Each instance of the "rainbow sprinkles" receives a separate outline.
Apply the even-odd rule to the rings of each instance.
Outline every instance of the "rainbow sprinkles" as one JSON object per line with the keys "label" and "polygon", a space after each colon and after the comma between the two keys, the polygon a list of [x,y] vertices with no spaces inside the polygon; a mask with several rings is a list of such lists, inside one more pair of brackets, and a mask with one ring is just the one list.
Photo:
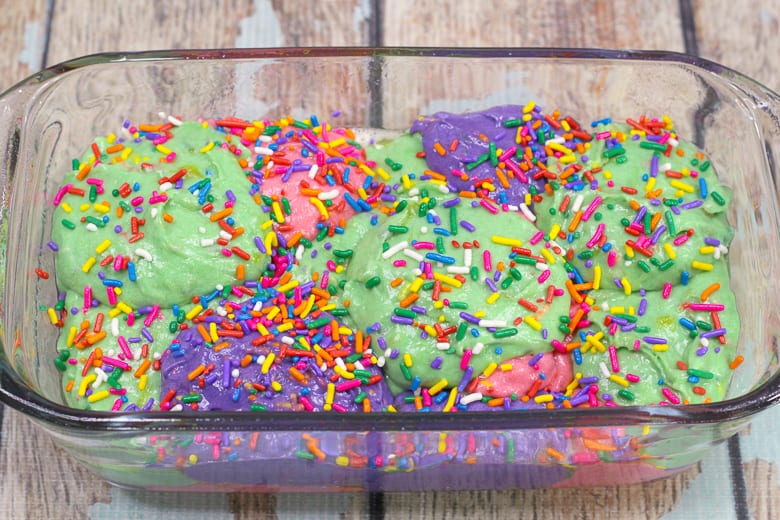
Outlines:
{"label": "rainbow sprinkles", "polygon": [[57,283],[59,300],[45,311],[60,331],[55,366],[61,371],[66,401],[73,407],[104,410],[206,410],[361,412],[504,410],[711,402],[724,398],[732,372],[742,360],[736,353],[740,322],[729,283],[728,248],[734,232],[725,217],[732,197],[703,152],[679,138],[670,119],[640,116],[620,124],[604,118],[587,125],[529,103],[464,114],[441,113],[418,118],[405,133],[387,141],[367,142],[355,131],[316,118],[251,121],[234,118],[182,121],[169,115],[159,124],[123,124],[118,134],[96,139],[74,164],[55,196],[50,247],[57,273],[35,272]]}

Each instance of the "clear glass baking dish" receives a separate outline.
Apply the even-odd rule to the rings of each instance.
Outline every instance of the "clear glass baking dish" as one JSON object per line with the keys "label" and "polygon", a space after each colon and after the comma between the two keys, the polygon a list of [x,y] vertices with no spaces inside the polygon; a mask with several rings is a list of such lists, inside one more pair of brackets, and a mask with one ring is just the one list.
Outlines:
{"label": "clear glass baking dish", "polygon": [[[774,92],[732,70],[698,58],[675,53],[567,49],[380,49],[195,50],[92,55],[51,67],[19,83],[0,96],[2,220],[2,348],[0,352],[0,401],[24,414],[52,436],[57,444],[103,478],[119,485],[151,489],[201,490],[427,490],[604,485],[642,482],[680,473],[780,399],[777,347],[780,324],[778,188],[775,167],[780,161],[780,100]],[[344,126],[403,131],[416,115],[445,110],[457,112],[531,100],[591,120],[608,114],[618,119],[645,113],[671,115],[679,132],[708,153],[724,182],[735,192],[729,220],[737,228],[729,260],[742,327],[738,350],[745,358],[723,401],[713,404],[449,414],[322,414],[209,412],[101,413],[66,408],[54,360],[56,331],[40,308],[57,300],[54,284],[35,275],[34,268],[53,271],[51,256],[43,254],[51,230],[51,200],[72,158],[78,156],[93,135],[103,135],[125,120],[151,120],[161,111],[184,118],[231,115],[252,119],[340,112]]]}

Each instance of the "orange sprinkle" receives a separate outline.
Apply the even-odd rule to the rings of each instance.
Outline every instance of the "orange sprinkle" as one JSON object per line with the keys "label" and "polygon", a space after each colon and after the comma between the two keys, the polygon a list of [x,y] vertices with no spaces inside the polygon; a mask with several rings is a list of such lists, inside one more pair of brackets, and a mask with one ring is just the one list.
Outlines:
{"label": "orange sprinkle", "polygon": [[445,148],[438,142],[436,142],[433,147],[436,152],[441,156],[445,156],[446,152]]}
{"label": "orange sprinkle", "polygon": [[413,303],[419,298],[419,294],[417,293],[411,293],[408,295],[399,302],[400,307],[405,308],[409,306]]}
{"label": "orange sprinkle", "polygon": [[206,329],[203,324],[198,324],[197,329],[199,333],[204,340],[205,342],[209,343],[211,342],[211,338],[209,333]]}
{"label": "orange sprinkle", "polygon": [[402,284],[403,283],[403,279],[401,277],[397,277],[390,282],[390,286],[394,288],[395,288]]}
{"label": "orange sprinkle", "polygon": [[720,285],[717,281],[703,290],[700,296],[702,302],[705,302],[708,298],[713,293],[719,289],[720,289]]}
{"label": "orange sprinkle", "polygon": [[134,373],[134,377],[139,378],[146,372],[151,365],[151,360],[147,359],[145,359]]}
{"label": "orange sprinkle", "polygon": [[[579,292],[574,285],[571,279],[567,279],[565,283],[567,289],[570,294],[575,302],[579,304],[583,302],[584,298]],[[582,309],[578,309],[578,313],[579,311]],[[569,329],[572,330],[574,329]]]}
{"label": "orange sprinkle", "polygon": [[742,355],[738,355],[729,365],[729,368],[733,370],[740,366],[743,361],[744,361],[744,357]]}
{"label": "orange sprinkle", "polygon": [[575,232],[578,226],[581,221],[582,215],[582,211],[578,210],[575,214],[573,218],[568,227],[568,231],[571,232]]}
{"label": "orange sprinkle", "polygon": [[163,213],[163,218],[166,222],[171,223],[174,221],[174,217],[171,215],[167,213]]}
{"label": "orange sprinkle", "polygon": [[[202,374],[205,370],[206,366],[202,364],[200,364],[200,365],[190,372],[187,377],[189,381],[192,381]],[[141,376],[136,376],[139,377]]]}
{"label": "orange sprinkle", "polygon": [[74,384],[74,380],[70,380],[66,386],[65,390],[68,392],[68,393],[72,391]]}
{"label": "orange sprinkle", "polygon": [[236,267],[236,279],[239,280],[243,280],[245,276],[245,265],[243,264],[238,264]]}
{"label": "orange sprinkle", "polygon": [[589,449],[593,450],[606,451],[613,451],[616,449],[615,446],[596,441],[588,439],[583,439],[583,445]]}

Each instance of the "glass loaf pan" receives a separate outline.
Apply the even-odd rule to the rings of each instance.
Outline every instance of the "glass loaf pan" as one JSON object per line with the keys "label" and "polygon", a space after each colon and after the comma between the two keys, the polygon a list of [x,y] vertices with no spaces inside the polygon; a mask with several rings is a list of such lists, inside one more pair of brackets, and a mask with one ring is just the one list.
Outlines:
{"label": "glass loaf pan", "polygon": [[[0,95],[2,214],[2,349],[0,353],[0,399],[47,431],[62,448],[102,477],[118,485],[161,490],[427,490],[604,485],[641,482],[680,473],[780,399],[777,348],[780,324],[778,190],[775,167],[780,161],[780,101],[775,93],[734,71],[705,60],[674,53],[566,49],[308,49],[167,51],[87,56],[44,70]],[[341,111],[340,125],[402,132],[416,116],[443,110],[459,112],[530,100],[587,121],[609,116],[617,120],[642,114],[671,116],[679,133],[706,151],[735,198],[728,218],[737,230],[730,251],[730,265],[742,327],[738,351],[746,360],[735,373],[726,400],[712,404],[450,414],[210,413],[101,413],[66,408],[54,363],[56,330],[39,308],[57,301],[54,284],[35,275],[36,267],[53,272],[52,256],[44,251],[50,235],[53,197],[65,173],[95,135],[105,135],[124,121],[155,121],[160,111],[184,118],[233,115],[249,119],[273,118],[289,113],[297,117]],[[475,456],[450,456],[465,446],[474,447]],[[233,446],[214,460],[213,445]]]}

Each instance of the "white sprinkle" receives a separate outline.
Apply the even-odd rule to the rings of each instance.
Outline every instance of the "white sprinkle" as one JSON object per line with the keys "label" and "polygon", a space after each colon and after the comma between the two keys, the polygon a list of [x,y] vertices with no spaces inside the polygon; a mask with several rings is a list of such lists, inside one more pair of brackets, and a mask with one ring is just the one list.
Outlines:
{"label": "white sprinkle", "polygon": [[527,206],[526,204],[522,203],[519,205],[519,209],[525,218],[531,222],[535,222],[536,218],[536,217]]}
{"label": "white sprinkle", "polygon": [[700,342],[703,347],[708,347],[709,343],[709,339],[707,338],[700,338]]}
{"label": "white sprinkle", "polygon": [[272,141],[272,137],[269,135],[261,135],[258,139],[259,141],[264,143],[268,143]]}
{"label": "white sprinkle", "polygon": [[581,206],[583,202],[583,195],[579,194],[575,197],[575,199],[572,205],[572,212],[575,213],[580,210]]}
{"label": "white sprinkle", "polygon": [[415,268],[412,272],[414,277],[421,276],[423,273],[423,271],[418,268]]}
{"label": "white sprinkle", "polygon": [[140,257],[149,262],[152,262],[153,258],[150,252],[147,250],[143,248],[138,248],[135,250],[135,254]]}
{"label": "white sprinkle", "polygon": [[721,253],[721,252],[720,248],[716,248],[713,253],[713,258],[716,260],[720,259]]}
{"label": "white sprinkle", "polygon": [[163,192],[164,192],[170,189],[174,186],[172,183],[168,182],[164,182],[164,183],[160,185],[160,191]]}
{"label": "white sprinkle", "polygon": [[606,365],[603,361],[599,363],[599,367],[604,377],[608,379],[611,375],[609,370]]}
{"label": "white sprinkle", "polygon": [[420,232],[424,234],[428,232],[428,227],[426,226],[421,226],[420,231]]}
{"label": "white sprinkle", "polygon": [[353,363],[356,369],[361,370],[365,370],[364,366],[359,362],[361,361],[356,361]]}
{"label": "white sprinkle", "polygon": [[212,245],[216,242],[215,241],[214,239],[201,239],[200,243],[201,247],[207,247]]}
{"label": "white sprinkle", "polygon": [[227,311],[224,307],[220,306],[218,307],[217,307],[216,311],[219,316],[227,316],[228,312]]}
{"label": "white sprinkle", "polygon": [[173,116],[168,116],[167,121],[175,126],[180,126],[182,123],[183,122],[179,119]]}
{"label": "white sprinkle", "polygon": [[403,250],[404,255],[418,262],[423,260],[424,257],[418,253],[414,250],[407,248]]}
{"label": "white sprinkle", "polygon": [[308,173],[308,177],[311,179],[315,178],[318,172],[318,168],[319,168],[317,164],[313,164],[310,169]]}
{"label": "white sprinkle", "polygon": [[97,377],[95,381],[91,385],[93,389],[97,389],[100,385],[108,379],[107,375],[101,368],[97,367],[93,367],[94,371],[97,373]]}
{"label": "white sprinkle", "polygon": [[667,171],[671,170],[672,166],[671,163],[667,162],[668,163],[663,163],[659,165],[659,171],[663,173]]}
{"label": "white sprinkle", "polygon": [[205,227],[201,226],[198,227],[198,232],[202,234],[206,232],[206,231]]}
{"label": "white sprinkle", "polygon": [[115,317],[116,318],[112,318],[110,328],[112,336],[117,337],[119,336],[119,319]]}
{"label": "white sprinkle", "polygon": [[436,345],[437,349],[440,350],[447,350],[451,347],[450,343],[446,342],[437,342]]}
{"label": "white sprinkle", "polygon": [[294,340],[293,338],[288,336],[285,336],[280,340],[284,343],[288,345],[292,345],[294,344]]}
{"label": "white sprinkle", "polygon": [[296,249],[295,258],[299,261],[302,259],[305,249],[303,245],[298,245]]}
{"label": "white sprinkle", "polygon": [[679,143],[680,142],[676,139],[674,138],[670,138],[665,141],[673,147],[677,147]]}
{"label": "white sprinkle", "polygon": [[491,328],[499,328],[508,326],[506,320],[495,320],[481,319],[478,324],[480,327]]}
{"label": "white sprinkle", "polygon": [[160,358],[162,357],[161,353],[154,353],[153,355],[153,359],[156,360],[162,359]]}
{"label": "white sprinkle", "polygon": [[446,270],[448,273],[455,274],[467,274],[470,272],[470,268],[466,266],[454,266],[450,265],[452,266],[447,266]]}
{"label": "white sprinkle", "polygon": [[448,187],[446,185],[442,184],[438,186],[438,190],[442,193],[446,194],[450,193],[450,191]]}
{"label": "white sprinkle", "polygon": [[259,155],[265,156],[269,156],[273,155],[274,151],[267,147],[261,147],[259,146],[254,148],[255,153]]}
{"label": "white sprinkle", "polygon": [[183,410],[183,405],[180,403],[179,403],[172,407],[171,407],[169,411],[174,412],[178,412]]}
{"label": "white sprinkle", "polygon": [[418,196],[419,194],[419,188],[415,187],[413,187],[408,191],[408,195],[411,196]]}
{"label": "white sprinkle", "polygon": [[334,188],[333,190],[321,192],[316,196],[320,200],[331,200],[335,198],[339,195],[339,190]]}
{"label": "white sprinkle", "polygon": [[536,268],[541,271],[547,270],[549,267],[548,265],[542,262],[537,262],[536,264]]}
{"label": "white sprinkle", "polygon": [[257,312],[261,310],[263,306],[263,302],[259,301],[258,301],[254,304],[253,309],[253,311]]}
{"label": "white sprinkle", "polygon": [[158,213],[158,209],[155,207],[153,207],[150,212],[152,218],[155,218]]}
{"label": "white sprinkle", "polygon": [[261,365],[265,362],[266,358],[266,356],[261,354],[262,355],[259,355],[256,361],[256,364]]}
{"label": "white sprinkle", "polygon": [[467,394],[461,397],[460,402],[462,404],[467,405],[473,402],[480,401],[483,396],[480,392],[472,392],[474,393]]}
{"label": "white sprinkle", "polygon": [[88,223],[86,226],[87,231],[96,232],[98,229],[96,225],[92,223]]}
{"label": "white sprinkle", "polygon": [[478,341],[472,350],[473,355],[477,355],[481,353],[482,349],[484,348],[484,344]]}
{"label": "white sprinkle", "polygon": [[718,246],[718,250],[720,250],[723,255],[724,255],[728,254],[729,250],[725,245],[721,244]]}
{"label": "white sprinkle", "polygon": [[382,258],[387,259],[393,256],[397,253],[403,250],[408,246],[408,241],[402,241],[392,246],[382,253]]}
{"label": "white sprinkle", "polygon": [[471,267],[472,263],[472,249],[468,248],[470,249],[464,249],[464,265],[467,267]]}
{"label": "white sprinkle", "polygon": [[226,231],[225,230],[221,230],[219,234],[221,238],[222,238],[229,241],[232,237],[232,235]]}
{"label": "white sprinkle", "polygon": [[344,361],[343,358],[339,357],[336,357],[335,360],[336,365],[338,365],[341,369],[346,370],[346,366]]}
{"label": "white sprinkle", "polygon": [[239,368],[234,368],[231,372],[231,377],[235,379],[239,377],[240,373],[241,372],[237,369]]}

